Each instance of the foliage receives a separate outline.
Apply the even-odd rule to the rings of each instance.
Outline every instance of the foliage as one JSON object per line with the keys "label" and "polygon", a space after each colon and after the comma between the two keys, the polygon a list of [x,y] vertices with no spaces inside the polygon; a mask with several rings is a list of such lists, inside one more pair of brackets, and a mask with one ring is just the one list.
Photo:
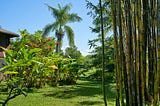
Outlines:
{"label": "foliage", "polygon": [[[52,62],[56,63],[55,64],[56,67],[57,65],[57,70],[51,72],[48,77],[49,77],[50,80],[51,78],[50,83],[53,86],[55,86],[67,84],[75,84],[78,78],[79,78],[79,73],[80,75],[79,70],[80,68],[78,62],[73,59],[66,58],[60,55],[58,56],[54,56],[54,60],[53,57],[49,57],[52,58]],[[53,66],[50,67],[53,68]]]}
{"label": "foliage", "polygon": [[[44,39],[42,39],[42,31],[38,31],[34,33],[36,34],[29,34],[26,29],[22,31],[20,31],[22,38],[17,40],[14,42],[12,42],[12,44],[10,48],[11,49],[7,51],[6,59],[7,67],[11,70],[17,70],[18,74],[19,72],[20,77],[25,78],[27,86],[30,87],[35,86],[40,87],[44,84],[45,80],[44,78],[45,76],[50,70],[47,70],[47,69],[50,64],[46,63],[49,61],[46,57],[47,55],[49,56],[53,53],[54,49],[54,39],[50,38]],[[14,68],[8,66],[12,65],[13,63]]]}
{"label": "foliage", "polygon": [[79,70],[80,68],[79,62],[76,59],[68,58],[54,52],[55,48],[55,42],[54,38],[43,38],[42,35],[42,31],[36,31],[35,34],[31,34],[27,32],[27,30],[20,30],[21,38],[16,39],[16,40],[11,42],[11,47],[10,45],[9,50],[5,50],[6,58],[5,56],[5,61],[6,65],[2,68],[0,70],[2,72],[9,77],[2,83],[7,85],[3,88],[9,90],[8,95],[6,99],[3,103],[5,105],[9,100],[14,98],[22,94],[26,95],[25,90],[25,88],[37,87],[38,88],[42,87],[47,83],[52,85],[53,86],[61,85],[66,84],[75,84],[80,74]]}
{"label": "foliage", "polygon": [[[22,95],[20,94],[26,95],[25,90],[25,88],[36,86],[41,86],[42,81],[40,81],[40,84],[38,84],[34,85],[34,81],[38,79],[42,80],[42,76],[44,76],[45,72],[44,68],[41,67],[45,67],[45,64],[41,62],[43,62],[40,57],[43,56],[40,54],[43,54],[43,50],[44,48],[47,52],[47,49],[42,47],[40,48],[41,43],[44,43],[44,41],[37,45],[40,42],[34,42],[31,40],[34,40],[37,36],[37,33],[40,33],[38,32],[36,32],[35,36],[33,35],[27,34],[29,33],[25,30],[21,31],[20,31],[22,38],[12,42],[12,46],[8,47],[10,48],[9,50],[5,50],[6,58],[5,56],[5,61],[6,65],[2,68],[0,69],[3,73],[7,75],[9,77],[3,82],[6,82],[8,93],[8,95],[4,102],[1,104],[5,106],[6,103],[17,96]],[[49,45],[45,45],[46,48]],[[33,38],[34,36],[35,38]]]}
{"label": "foliage", "polygon": [[[112,36],[111,37],[107,37],[105,40],[105,46],[106,50],[105,51],[106,55],[105,56],[105,60],[106,64],[113,64],[114,58],[114,47],[113,43],[114,45],[114,40]],[[97,45],[94,47],[94,51],[93,49],[91,53],[92,55],[91,59],[92,57],[93,67],[94,65],[97,69],[98,68],[102,65],[99,64],[101,64],[101,60],[102,56],[101,58],[102,47]],[[114,70],[109,70],[112,71]]]}
{"label": "foliage", "polygon": [[[83,61],[80,63],[83,63],[83,70],[84,68],[83,72],[85,72],[93,68],[92,62],[92,58],[91,57],[93,56],[90,55],[86,55],[88,56],[82,57],[81,61]],[[83,74],[85,75],[86,74],[82,73]]]}
{"label": "foliage", "polygon": [[[78,77],[82,74],[87,70],[87,67],[84,66],[86,66],[86,62],[84,62],[85,58],[86,57],[83,57],[80,51],[76,49],[78,48],[75,46],[71,46],[73,47],[67,47],[65,50],[65,57],[67,57],[71,59],[72,59],[72,63],[73,61],[72,66],[73,67],[75,68],[72,70],[77,70],[78,74]],[[74,74],[73,75],[74,77]]]}
{"label": "foliage", "polygon": [[22,95],[27,96],[26,90],[27,88],[26,87],[23,79],[19,77],[14,77],[12,76],[18,73],[8,72],[7,75],[9,75],[10,79],[9,77],[8,79],[3,82],[5,82],[7,86],[8,96],[5,98],[7,99],[5,99],[1,102],[0,103],[3,105],[1,106],[5,106],[11,99],[17,98],[15,97]]}
{"label": "foliage", "polygon": [[[105,60],[106,78],[109,80],[110,79],[114,80],[114,74],[109,74],[108,72],[114,73],[114,40],[112,36],[111,37],[107,37],[105,40],[105,49],[106,47],[105,51],[106,55],[105,53]],[[102,51],[102,47],[97,45],[95,40],[95,43],[94,40],[90,43],[94,43],[95,44],[94,48],[91,53],[88,60],[90,60],[91,63],[90,63],[92,67],[94,67],[97,71],[96,73],[90,76],[90,78],[97,79],[101,78],[101,71],[100,69],[101,67],[102,57],[101,53]],[[108,74],[110,75],[112,76],[108,76]],[[98,72],[99,74],[97,74]],[[99,77],[98,75],[99,75],[100,75]]]}
{"label": "foliage", "polygon": [[67,47],[65,50],[65,56],[70,58],[77,59],[81,56],[82,56],[81,52],[79,50],[78,51],[76,46],[70,46],[72,47]]}
{"label": "foliage", "polygon": [[71,84],[75,83],[79,76],[79,71],[80,67],[75,59],[67,58],[61,55],[54,52],[55,48],[55,42],[54,38],[43,38],[42,35],[42,31],[38,31],[34,34],[30,34],[25,30],[20,31],[20,32],[22,36],[21,38],[16,40],[17,41],[12,41],[12,43],[9,50],[6,51],[6,64],[7,64],[2,70],[6,71],[6,70],[10,72],[14,70],[14,71],[18,73],[18,76],[24,78],[27,87],[42,87],[47,82],[52,85],[55,86],[59,85],[60,82],[62,86],[64,83]]}
{"label": "foliage", "polygon": [[[86,14],[89,15],[93,18],[92,24],[93,23],[94,26],[89,28],[92,30],[91,31],[98,34],[98,37],[101,37],[100,30],[101,32],[101,25],[100,10],[100,5],[98,4],[94,4],[91,2],[87,0],[86,0],[87,6],[86,4],[87,9],[90,9],[90,11]],[[111,21],[111,17],[110,4],[109,6],[110,0],[104,0],[102,1],[102,5],[103,21],[104,35],[105,35],[107,34],[110,29],[111,31],[112,25]],[[100,41],[100,39],[96,39],[99,41]]]}
{"label": "foliage", "polygon": [[[97,76],[96,73],[100,73],[97,75],[101,75],[100,68],[102,65],[102,47],[100,45],[101,41],[102,43],[100,31],[101,26],[100,21],[100,6],[98,3],[97,5],[87,0],[86,0],[87,4],[87,8],[90,9],[90,12],[88,12],[88,16],[89,14],[93,19],[93,27],[90,27],[92,32],[97,33],[97,38],[88,41],[88,46],[89,44],[90,48],[94,48],[93,49],[90,55],[91,55],[92,66],[94,66],[96,68],[97,72],[91,76],[89,77],[92,78],[95,76],[95,79],[101,78],[101,76]],[[104,46],[105,50],[105,56],[104,60],[106,65],[105,66],[106,72],[111,71],[109,72],[114,72],[114,40],[112,36],[108,37],[106,37],[107,33],[111,30],[112,26],[111,20],[111,16],[110,5],[109,6],[110,1],[106,0],[103,0],[102,3],[102,8],[103,20],[104,18],[103,22],[104,28],[103,26],[105,38]],[[111,74],[112,76],[111,80],[112,79],[114,78],[113,74]]]}

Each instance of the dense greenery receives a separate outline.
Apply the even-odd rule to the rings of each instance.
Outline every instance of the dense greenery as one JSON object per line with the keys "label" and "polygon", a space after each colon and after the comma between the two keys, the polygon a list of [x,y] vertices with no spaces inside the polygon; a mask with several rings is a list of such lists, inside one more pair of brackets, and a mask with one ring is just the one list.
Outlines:
{"label": "dense greenery", "polygon": [[[114,47],[113,43],[114,45],[114,40],[112,36],[111,37],[107,37],[105,40],[105,49],[106,47],[105,51],[106,55],[105,53],[105,65],[106,63],[105,68],[106,70],[105,75],[107,79],[106,80],[114,81],[115,80],[114,77]],[[91,53],[89,57],[91,61],[90,62],[89,64],[91,64],[90,68],[91,66],[91,68],[96,70],[97,71],[90,76],[88,77],[95,79],[101,79],[101,67],[102,57],[101,53],[102,47],[95,43],[93,39],[92,41],[89,41],[89,43],[94,43],[95,47],[94,45],[94,48]]]}
{"label": "dense greenery", "polygon": [[[88,13],[93,19],[93,26],[91,27],[90,28],[92,32],[97,34],[97,38],[96,39],[92,39],[88,41],[88,45],[93,49],[90,55],[91,55],[90,57],[92,61],[92,67],[94,66],[96,68],[97,72],[90,77],[97,78],[101,78],[102,76],[101,72],[102,62],[102,46],[100,45],[102,41],[101,36],[101,26],[100,9],[100,5],[98,4],[94,4],[91,2],[87,0],[86,0],[87,4],[87,7],[90,11]],[[105,38],[104,41],[105,55],[104,59],[105,63],[105,66],[106,72],[112,72],[111,74],[109,73],[104,73],[106,74],[110,74],[109,77],[111,77],[106,79],[113,79],[114,71],[114,40],[112,36],[107,36],[108,32],[110,31],[112,26],[111,19],[111,14],[110,9],[109,2],[108,0],[104,0],[103,2],[102,0],[102,4],[103,22],[104,26],[103,26]]]}
{"label": "dense greenery", "polygon": [[[54,38],[43,38],[42,35],[42,31],[38,31],[33,34],[29,34],[26,30],[22,30],[21,32],[20,30],[21,36],[21,37],[14,41],[13,40],[9,50],[5,50],[6,54],[5,61],[6,65],[2,68],[1,67],[1,71],[9,76],[9,77],[3,82],[7,84],[5,89],[7,88],[9,89],[6,89],[10,91],[8,95],[11,96],[12,92],[15,96],[21,95],[19,94],[24,94],[23,89],[26,88],[36,87],[38,88],[42,87],[46,84],[53,85],[51,86],[56,86],[66,84],[75,84],[79,76],[80,72],[80,60],[77,61],[76,59],[66,57],[61,54],[58,54],[54,52],[55,48],[55,42]],[[9,99],[7,98],[5,104],[7,103]]]}

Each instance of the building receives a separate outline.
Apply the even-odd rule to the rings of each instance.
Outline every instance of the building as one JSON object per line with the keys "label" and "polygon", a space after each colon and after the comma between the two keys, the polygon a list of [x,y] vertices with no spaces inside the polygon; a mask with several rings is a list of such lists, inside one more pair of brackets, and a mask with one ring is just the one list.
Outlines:
{"label": "building", "polygon": [[[4,29],[0,28],[0,46],[6,48],[9,46],[10,42],[10,38],[17,37],[19,37],[19,35],[17,34]],[[0,58],[3,58],[4,57],[4,53],[2,49],[0,47]]]}

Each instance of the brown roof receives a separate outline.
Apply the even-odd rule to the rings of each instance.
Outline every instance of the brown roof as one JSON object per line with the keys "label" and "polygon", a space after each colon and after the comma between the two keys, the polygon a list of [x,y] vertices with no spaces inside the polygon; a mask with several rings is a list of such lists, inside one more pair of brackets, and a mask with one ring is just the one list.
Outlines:
{"label": "brown roof", "polygon": [[10,36],[11,38],[14,37],[19,37],[19,35],[10,31],[0,28],[0,33],[3,34]]}

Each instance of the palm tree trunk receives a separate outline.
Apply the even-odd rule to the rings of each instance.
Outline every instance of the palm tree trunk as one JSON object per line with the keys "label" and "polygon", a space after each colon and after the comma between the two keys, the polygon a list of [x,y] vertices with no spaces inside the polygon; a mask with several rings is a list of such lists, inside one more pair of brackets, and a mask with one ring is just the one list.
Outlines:
{"label": "palm tree trunk", "polygon": [[[61,39],[59,38],[57,38],[56,47],[56,53],[59,53],[61,50]],[[59,37],[61,36],[59,35],[58,35]]]}
{"label": "palm tree trunk", "polygon": [[62,41],[64,34],[61,27],[60,26],[59,31],[56,31],[57,42],[56,43],[56,53],[60,52],[61,50],[62,45]]}

